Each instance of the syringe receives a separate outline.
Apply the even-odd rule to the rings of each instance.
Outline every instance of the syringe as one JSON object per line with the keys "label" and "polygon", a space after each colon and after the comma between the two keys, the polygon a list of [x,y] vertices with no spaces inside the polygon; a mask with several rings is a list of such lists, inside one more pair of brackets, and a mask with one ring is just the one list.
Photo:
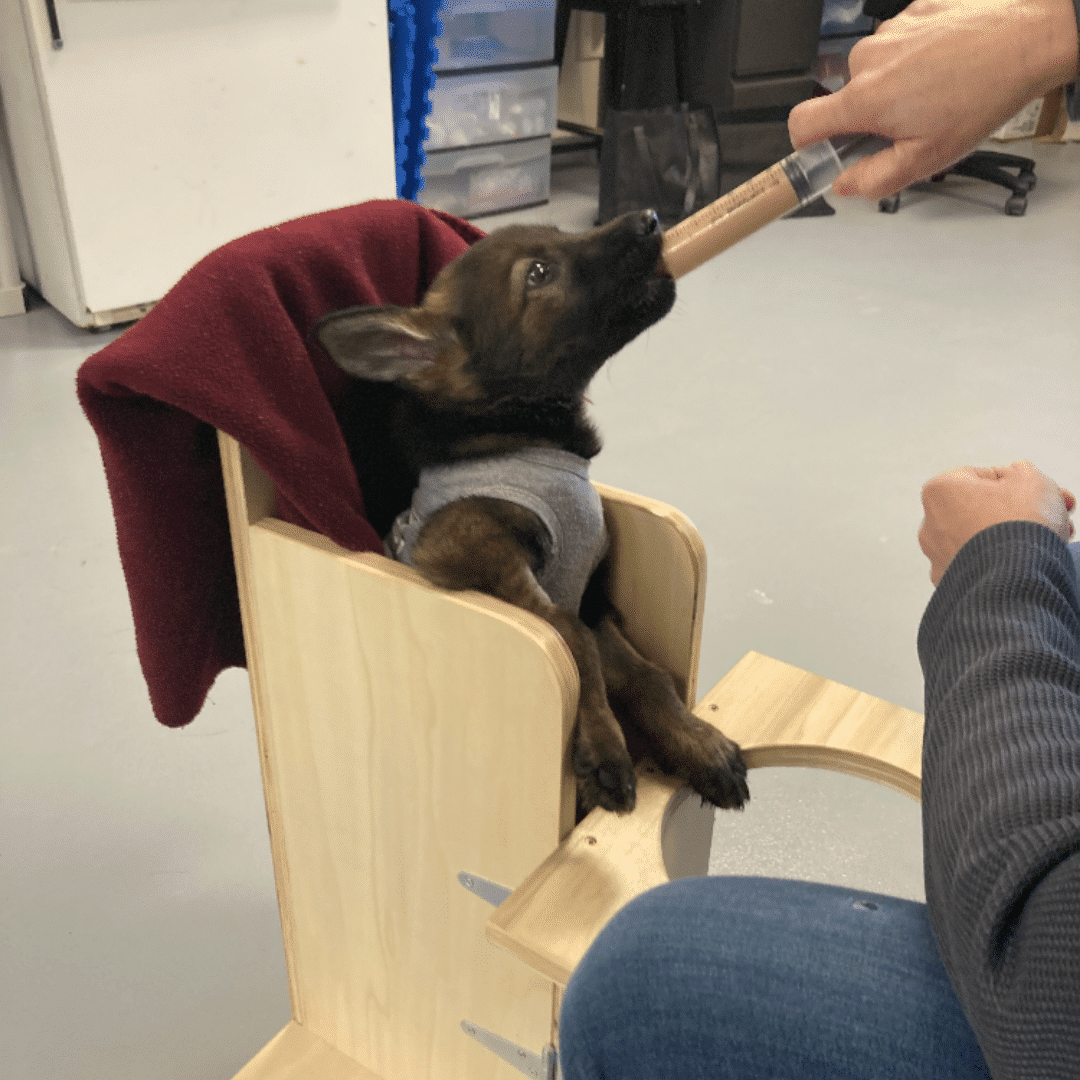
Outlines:
{"label": "syringe", "polygon": [[667,230],[664,235],[659,271],[679,278],[768,223],[806,204],[828,191],[839,174],[854,161],[891,146],[890,140],[872,135],[857,135],[838,145],[826,139],[797,151]]}

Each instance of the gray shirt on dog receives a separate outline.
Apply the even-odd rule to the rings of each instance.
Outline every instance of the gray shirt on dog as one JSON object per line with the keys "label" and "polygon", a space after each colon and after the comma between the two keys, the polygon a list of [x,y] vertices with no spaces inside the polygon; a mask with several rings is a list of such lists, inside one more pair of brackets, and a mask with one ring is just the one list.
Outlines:
{"label": "gray shirt on dog", "polygon": [[558,608],[577,613],[586,584],[608,548],[601,499],[588,478],[589,460],[558,448],[528,447],[514,453],[429,467],[422,471],[410,508],[398,516],[385,543],[388,556],[412,565],[411,551],[425,523],[436,511],[459,499],[482,496],[513,502],[533,511],[545,526],[544,560],[535,577]]}

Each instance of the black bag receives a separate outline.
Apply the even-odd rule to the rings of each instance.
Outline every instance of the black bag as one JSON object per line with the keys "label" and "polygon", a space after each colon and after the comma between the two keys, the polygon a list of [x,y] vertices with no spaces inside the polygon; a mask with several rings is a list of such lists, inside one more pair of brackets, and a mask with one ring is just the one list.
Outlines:
{"label": "black bag", "polygon": [[718,132],[711,107],[685,104],[645,110],[606,110],[601,152],[599,221],[603,223],[631,210],[654,209],[666,228],[719,197],[720,159]]}

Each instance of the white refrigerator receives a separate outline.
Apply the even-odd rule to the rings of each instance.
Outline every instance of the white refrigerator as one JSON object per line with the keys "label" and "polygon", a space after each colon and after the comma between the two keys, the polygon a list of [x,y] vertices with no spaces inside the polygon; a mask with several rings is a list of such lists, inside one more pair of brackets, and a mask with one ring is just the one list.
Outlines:
{"label": "white refrigerator", "polygon": [[0,89],[16,191],[8,196],[22,276],[74,324],[103,326],[139,317],[208,251],[248,232],[314,212],[377,198],[396,197],[386,0],[0,0]]}

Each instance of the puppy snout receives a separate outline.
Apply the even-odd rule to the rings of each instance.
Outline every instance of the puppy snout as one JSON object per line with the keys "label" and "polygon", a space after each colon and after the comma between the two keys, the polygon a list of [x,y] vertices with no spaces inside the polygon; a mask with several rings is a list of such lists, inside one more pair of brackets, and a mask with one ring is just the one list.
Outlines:
{"label": "puppy snout", "polygon": [[638,231],[641,236],[648,236],[660,230],[660,223],[659,218],[655,210],[650,209],[641,212],[638,223]]}

